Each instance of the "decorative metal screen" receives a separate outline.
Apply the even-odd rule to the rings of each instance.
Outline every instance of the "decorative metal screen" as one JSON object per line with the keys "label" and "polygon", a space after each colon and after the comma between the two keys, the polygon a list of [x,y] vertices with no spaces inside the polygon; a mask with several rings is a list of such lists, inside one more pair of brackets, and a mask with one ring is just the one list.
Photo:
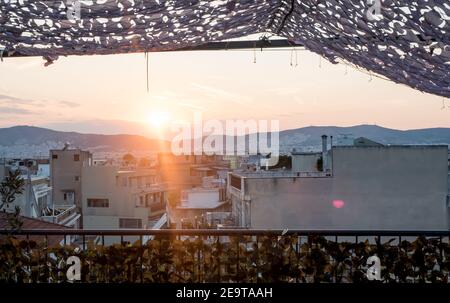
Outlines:
{"label": "decorative metal screen", "polygon": [[106,54],[171,50],[264,32],[276,34],[302,44],[308,49],[321,55],[333,63],[345,61],[416,89],[450,98],[450,53],[449,36],[450,4],[448,0],[218,0],[211,1],[191,0],[21,0],[0,0],[0,51],[3,56],[43,56],[50,62],[60,56]]}

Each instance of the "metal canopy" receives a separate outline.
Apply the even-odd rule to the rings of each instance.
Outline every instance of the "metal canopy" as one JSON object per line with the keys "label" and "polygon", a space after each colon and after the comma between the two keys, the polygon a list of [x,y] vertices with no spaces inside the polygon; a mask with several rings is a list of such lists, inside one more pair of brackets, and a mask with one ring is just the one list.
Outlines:
{"label": "metal canopy", "polygon": [[[300,43],[287,40],[288,39],[272,39],[268,40],[264,39],[258,40],[251,40],[229,41],[209,42],[204,44],[193,46],[189,46],[175,49],[171,50],[162,50],[158,52],[187,51],[215,51],[238,50],[247,50],[256,49],[260,50],[267,49],[283,49],[288,48],[303,47],[304,45]],[[26,55],[19,52],[12,52],[7,58],[30,57],[30,55]],[[136,52],[142,52],[141,50]]]}
{"label": "metal canopy", "polygon": [[[123,53],[182,50],[202,50],[252,48],[251,42],[219,42],[264,32],[287,38],[287,45],[301,45],[335,63],[345,61],[416,89],[450,98],[450,39],[449,28],[450,4],[448,0],[247,0],[67,0],[0,0],[0,52],[3,57],[30,56],[42,56],[49,61],[56,60],[58,56],[116,54]],[[273,47],[261,41],[258,47]]]}

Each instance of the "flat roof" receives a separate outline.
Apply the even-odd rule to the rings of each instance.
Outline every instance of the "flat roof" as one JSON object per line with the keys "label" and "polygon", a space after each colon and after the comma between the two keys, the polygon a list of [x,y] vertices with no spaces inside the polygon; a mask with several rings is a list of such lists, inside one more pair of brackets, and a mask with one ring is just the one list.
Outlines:
{"label": "flat roof", "polygon": [[[214,205],[209,205],[201,206],[197,205],[191,206],[184,206],[180,205],[175,208],[178,210],[192,210],[211,209],[216,209],[228,203],[227,201],[219,201]],[[202,203],[198,203],[192,202],[192,204],[200,204]]]}
{"label": "flat roof", "polygon": [[320,152],[305,152],[297,151],[293,151],[292,150],[291,155],[319,155],[322,153]]}
{"label": "flat roof", "polygon": [[356,149],[356,148],[361,149],[371,149],[369,148],[376,149],[381,149],[396,148],[415,149],[413,148],[420,149],[424,149],[429,148],[427,149],[446,148],[448,151],[449,145],[440,144],[430,145],[432,144],[426,145],[413,144],[409,145],[405,144],[406,145],[393,145],[385,144],[387,145],[375,146],[365,146],[359,145],[361,146],[349,145],[345,145],[333,146],[333,149],[347,149],[351,148]]}

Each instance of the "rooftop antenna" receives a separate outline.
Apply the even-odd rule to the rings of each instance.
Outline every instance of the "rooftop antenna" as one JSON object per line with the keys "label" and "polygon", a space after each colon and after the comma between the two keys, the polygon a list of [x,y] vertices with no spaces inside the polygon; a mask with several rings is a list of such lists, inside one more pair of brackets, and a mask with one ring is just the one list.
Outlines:
{"label": "rooftop antenna", "polygon": [[[291,67],[297,67],[298,65],[298,60],[297,51],[295,47],[295,45],[292,49],[291,54],[290,63]],[[295,66],[293,62],[294,57],[295,54]]]}
{"label": "rooftop antenna", "polygon": [[67,141],[64,145],[63,149],[61,150],[66,151],[69,149],[70,145],[69,141],[68,143]]}
{"label": "rooftop antenna", "polygon": [[149,55],[147,51],[145,52],[146,66],[146,80],[147,90],[147,94],[149,91]]}

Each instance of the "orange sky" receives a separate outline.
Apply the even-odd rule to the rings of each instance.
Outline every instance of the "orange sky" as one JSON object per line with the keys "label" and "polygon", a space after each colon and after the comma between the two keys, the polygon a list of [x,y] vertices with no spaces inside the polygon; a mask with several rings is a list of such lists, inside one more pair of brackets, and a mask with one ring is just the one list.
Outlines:
{"label": "orange sky", "polygon": [[152,111],[164,112],[172,119],[191,119],[193,110],[202,110],[204,118],[227,119],[279,119],[281,128],[286,129],[312,125],[333,125],[346,126],[358,124],[371,124],[400,129],[435,127],[450,127],[450,100],[445,100],[446,109],[442,110],[443,98],[419,92],[407,87],[373,77],[371,82],[368,75],[348,67],[347,73],[344,65],[333,65],[305,50],[297,50],[298,66],[295,68],[295,55],[288,51],[257,51],[255,64],[252,50],[240,51],[150,53],[150,93],[146,92],[146,71],[144,54],[75,57],[61,58],[49,67],[44,67],[42,58],[30,58],[6,59],[0,65],[0,127],[22,124],[39,126],[48,123],[69,121],[79,123],[85,120],[127,120],[147,123]]}

